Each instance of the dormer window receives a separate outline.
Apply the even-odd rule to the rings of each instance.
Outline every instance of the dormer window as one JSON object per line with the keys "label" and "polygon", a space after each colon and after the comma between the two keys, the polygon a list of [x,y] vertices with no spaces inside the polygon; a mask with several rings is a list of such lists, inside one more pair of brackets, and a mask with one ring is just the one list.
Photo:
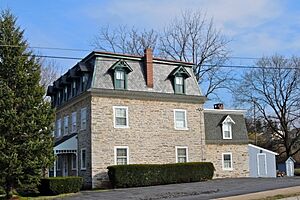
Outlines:
{"label": "dormer window", "polygon": [[67,101],[68,99],[68,89],[66,85],[64,88],[64,101]]}
{"label": "dormer window", "polygon": [[127,78],[129,73],[132,72],[132,68],[123,60],[120,60],[114,64],[109,70],[112,71],[114,80],[114,87],[115,89],[119,89],[123,90],[127,89]]}
{"label": "dormer window", "polygon": [[61,93],[62,92],[58,91],[57,102],[57,104],[60,104],[61,102]]}
{"label": "dormer window", "polygon": [[125,71],[121,70],[116,70],[115,73],[115,89],[125,89],[127,88],[125,82]]}
{"label": "dormer window", "polygon": [[82,77],[82,85],[80,86],[82,86],[81,90],[82,92],[85,91],[85,90],[87,86],[88,78],[88,74],[84,74]]}
{"label": "dormer window", "polygon": [[76,94],[76,80],[73,80],[72,85],[72,96],[74,97]]}
{"label": "dormer window", "polygon": [[231,118],[229,115],[228,115],[222,123],[222,127],[223,139],[232,139],[232,124],[236,124],[235,123]]}
{"label": "dormer window", "polygon": [[185,93],[184,84],[184,78],[181,76],[176,76],[175,79],[175,93],[183,94]]}
{"label": "dormer window", "polygon": [[189,78],[190,76],[190,75],[184,67],[181,66],[174,69],[169,76],[173,81],[174,93],[177,94],[184,94],[186,93],[185,88],[185,79]]}

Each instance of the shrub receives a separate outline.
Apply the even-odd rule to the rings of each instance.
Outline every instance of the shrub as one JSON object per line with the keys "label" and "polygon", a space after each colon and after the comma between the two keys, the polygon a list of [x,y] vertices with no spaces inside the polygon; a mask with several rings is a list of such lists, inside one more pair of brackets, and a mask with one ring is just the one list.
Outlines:
{"label": "shrub", "polygon": [[64,193],[72,193],[79,192],[81,187],[82,187],[83,180],[82,177],[75,177],[69,176],[71,177],[55,177],[45,178],[41,179],[39,187],[39,191],[41,194],[42,195],[56,195]]}
{"label": "shrub", "polygon": [[113,187],[115,188],[134,187],[155,185],[177,183],[191,182],[204,181],[210,179],[212,179],[214,171],[214,167],[212,163],[206,162],[194,162],[192,163],[187,163],[165,164],[140,164],[126,165],[108,166],[108,172],[109,178]]}
{"label": "shrub", "polygon": [[294,175],[296,176],[300,176],[300,168],[296,168],[295,170],[294,168]]}

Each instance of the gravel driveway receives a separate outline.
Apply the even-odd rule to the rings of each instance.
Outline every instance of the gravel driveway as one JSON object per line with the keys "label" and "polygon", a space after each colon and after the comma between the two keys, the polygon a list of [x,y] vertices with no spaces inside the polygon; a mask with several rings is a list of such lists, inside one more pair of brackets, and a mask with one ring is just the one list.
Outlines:
{"label": "gravel driveway", "polygon": [[175,184],[156,186],[135,188],[119,189],[100,191],[84,191],[75,195],[63,199],[77,200],[79,199],[106,200],[118,200],[122,199],[135,200],[162,200],[166,199],[183,200],[188,200],[193,199],[195,200],[220,198],[221,197],[231,196],[274,189],[296,186],[300,186],[300,177],[295,177],[289,178],[286,177],[282,178],[245,178],[223,179],[216,179],[204,182],[191,183]]}

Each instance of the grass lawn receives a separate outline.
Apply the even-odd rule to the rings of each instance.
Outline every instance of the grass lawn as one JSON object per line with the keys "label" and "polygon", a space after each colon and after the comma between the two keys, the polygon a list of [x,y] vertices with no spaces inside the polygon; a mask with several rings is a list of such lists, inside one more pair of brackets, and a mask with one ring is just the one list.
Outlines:
{"label": "grass lawn", "polygon": [[257,200],[275,200],[291,197],[300,196],[300,192],[296,193],[288,194],[281,195],[283,194],[281,194],[273,196],[269,196],[265,198],[259,199],[254,199]]}

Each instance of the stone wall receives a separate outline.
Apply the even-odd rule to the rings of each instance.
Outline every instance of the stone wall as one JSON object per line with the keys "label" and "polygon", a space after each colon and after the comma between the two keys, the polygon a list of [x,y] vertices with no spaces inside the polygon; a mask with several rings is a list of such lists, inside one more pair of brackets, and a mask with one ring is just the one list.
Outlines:
{"label": "stone wall", "polygon": [[[57,109],[56,114],[56,120],[60,118],[61,118],[62,122],[62,130],[64,127],[64,116],[68,115],[69,117],[69,134],[71,133],[72,125],[72,113],[76,111],[77,113],[77,118],[76,122],[77,128],[77,136],[78,142],[77,155],[77,159],[78,175],[83,177],[84,179],[84,187],[87,188],[91,188],[92,184],[91,173],[91,147],[90,149],[91,141],[90,123],[91,115],[91,108],[90,104],[91,98],[88,94],[82,94],[80,97],[76,98],[72,101],[70,101],[64,105],[63,105]],[[86,130],[81,130],[81,109],[83,108],[86,107],[87,109],[87,119]],[[82,148],[86,148],[86,170],[81,170],[80,167],[81,166],[80,153]]]}
{"label": "stone wall", "polygon": [[[248,177],[249,175],[249,164],[248,145],[246,144],[236,145],[232,144],[232,145],[227,144],[223,145],[211,144],[207,144],[206,146],[207,160],[208,161],[213,163],[216,170],[214,174],[214,178],[240,177]],[[231,170],[223,170],[222,165],[222,153],[228,153],[231,152],[232,154],[233,165],[233,169]]]}
{"label": "stone wall", "polygon": [[[202,104],[193,104],[170,102],[124,99],[97,97],[93,95],[91,103],[91,130],[92,134],[91,136],[92,176],[93,188],[97,188],[106,187],[108,182],[107,167],[115,164],[114,157],[114,146],[128,146],[129,150],[129,164],[146,163],[176,163],[175,146],[188,146],[188,162],[197,162],[205,160],[204,131],[203,116]],[[114,128],[113,106],[128,106],[129,128]],[[175,130],[174,125],[174,113],[173,109],[185,109],[187,112],[187,130]]]}

